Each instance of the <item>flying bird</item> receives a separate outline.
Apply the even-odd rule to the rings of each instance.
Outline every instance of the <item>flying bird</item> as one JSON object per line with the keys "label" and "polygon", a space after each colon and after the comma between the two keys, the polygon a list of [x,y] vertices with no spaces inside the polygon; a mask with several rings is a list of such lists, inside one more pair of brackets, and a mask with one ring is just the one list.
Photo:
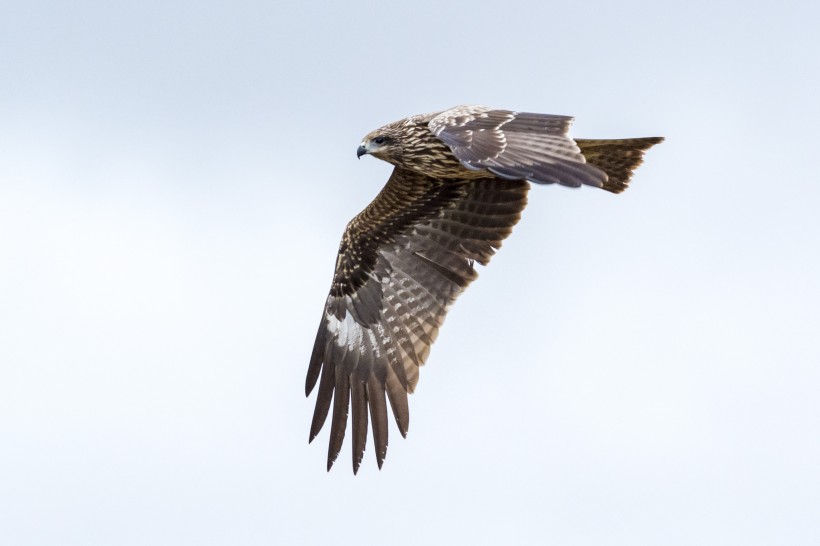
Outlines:
{"label": "flying bird", "polygon": [[349,413],[352,421],[352,459],[354,475],[361,464],[368,433],[368,414],[371,423],[377,463],[381,469],[388,447],[388,402],[403,437],[409,427],[408,393],[412,393],[449,307],[477,275],[474,262],[485,266],[518,221],[525,206],[530,183],[577,187],[588,184],[617,194],[625,190],[646,149],[664,140],[660,137],[607,140],[575,140],[567,135],[573,117],[510,111],[469,104],[430,114],[413,116],[388,124],[366,135],[357,150],[357,156],[370,155],[395,165],[393,172],[377,197],[348,223],[341,240],[330,292],[326,301],[307,372],[306,396],[319,384],[309,438],[311,442],[323,426],[332,407],[327,469],[331,468],[342,447]]}

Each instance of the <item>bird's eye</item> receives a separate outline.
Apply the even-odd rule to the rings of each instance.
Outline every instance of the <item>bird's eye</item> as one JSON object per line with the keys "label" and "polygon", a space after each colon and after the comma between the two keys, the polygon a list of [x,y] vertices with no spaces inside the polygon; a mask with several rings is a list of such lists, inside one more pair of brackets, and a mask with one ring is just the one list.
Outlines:
{"label": "bird's eye", "polygon": [[376,144],[381,145],[385,143],[386,142],[386,138],[382,136],[380,136],[375,138],[374,137],[373,142]]}

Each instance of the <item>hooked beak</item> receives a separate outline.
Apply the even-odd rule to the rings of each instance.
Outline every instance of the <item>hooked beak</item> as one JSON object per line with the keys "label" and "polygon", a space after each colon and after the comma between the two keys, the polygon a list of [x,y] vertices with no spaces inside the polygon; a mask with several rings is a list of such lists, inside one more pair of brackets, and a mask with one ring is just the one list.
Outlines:
{"label": "hooked beak", "polygon": [[356,153],[357,153],[357,158],[359,158],[360,159],[362,155],[364,155],[368,153],[364,145],[363,144],[359,146]]}

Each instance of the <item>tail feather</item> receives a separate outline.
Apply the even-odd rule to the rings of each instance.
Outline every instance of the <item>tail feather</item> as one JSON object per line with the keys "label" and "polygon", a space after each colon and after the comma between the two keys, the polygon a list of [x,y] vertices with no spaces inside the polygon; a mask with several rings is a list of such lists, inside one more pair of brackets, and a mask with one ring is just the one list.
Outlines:
{"label": "tail feather", "polygon": [[649,137],[643,138],[600,140],[588,140],[578,139],[576,142],[588,163],[604,171],[608,176],[608,181],[604,183],[603,189],[615,193],[620,193],[626,189],[634,171],[642,163],[644,152],[656,144],[663,142],[664,137]]}

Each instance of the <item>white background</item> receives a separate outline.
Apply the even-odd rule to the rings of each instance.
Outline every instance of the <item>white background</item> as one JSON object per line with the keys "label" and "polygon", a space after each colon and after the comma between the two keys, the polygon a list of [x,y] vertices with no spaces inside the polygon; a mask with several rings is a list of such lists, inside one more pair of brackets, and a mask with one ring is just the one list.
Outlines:
{"label": "white background", "polygon": [[[494,7],[439,1],[392,7],[386,2],[4,2],[0,6],[0,542],[7,545],[352,544],[807,544],[820,542],[820,287],[818,139],[820,74],[817,3],[805,2],[505,2]],[[344,224],[379,191],[391,168],[371,158],[354,158],[362,135],[389,121],[462,103],[577,116],[573,136],[594,138],[664,135],[668,140],[651,151],[626,194],[536,186],[517,230],[452,310],[411,398],[411,434],[403,441],[393,426],[385,468],[378,472],[370,444],[358,477],[351,474],[349,442],[329,475],[325,470],[327,430],[307,445],[313,398],[304,399],[304,376]]]}

